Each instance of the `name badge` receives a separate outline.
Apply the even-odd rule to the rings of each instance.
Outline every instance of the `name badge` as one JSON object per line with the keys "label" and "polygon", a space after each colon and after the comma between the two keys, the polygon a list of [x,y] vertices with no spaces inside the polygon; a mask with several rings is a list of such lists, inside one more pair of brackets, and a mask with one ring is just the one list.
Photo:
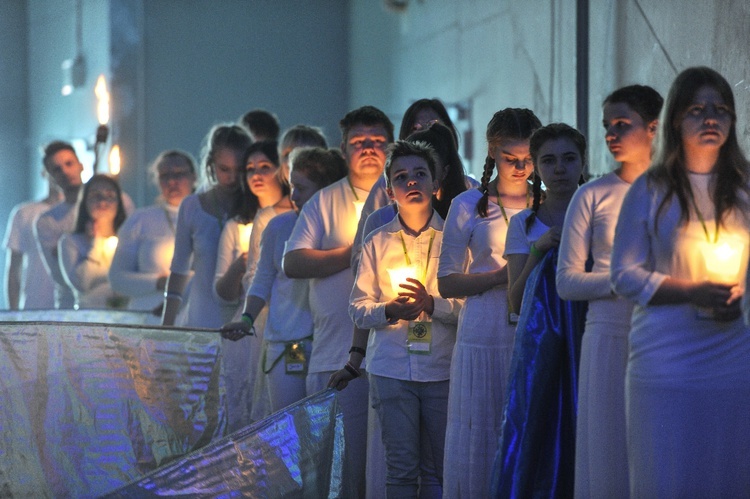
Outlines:
{"label": "name badge", "polygon": [[411,321],[409,325],[407,343],[409,353],[428,355],[431,353],[431,343],[432,333],[431,329],[432,323],[428,321]]}
{"label": "name badge", "polygon": [[306,374],[307,370],[308,360],[306,356],[303,341],[289,342],[284,354],[285,370],[286,374]]}

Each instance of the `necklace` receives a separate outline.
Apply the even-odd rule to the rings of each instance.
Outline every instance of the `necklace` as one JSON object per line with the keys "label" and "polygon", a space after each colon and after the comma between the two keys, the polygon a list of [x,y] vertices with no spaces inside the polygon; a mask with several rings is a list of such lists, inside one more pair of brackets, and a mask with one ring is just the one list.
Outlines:
{"label": "necklace", "polygon": [[359,201],[359,198],[351,181],[351,177],[347,176],[347,180],[353,194],[355,198],[355,201]]}
{"label": "necklace", "polygon": [[[711,243],[711,239],[709,233],[705,220],[698,206],[693,192],[692,186],[691,184],[689,192],[690,196],[689,196],[697,217],[702,227],[704,234],[706,238],[707,242]],[[718,243],[719,231],[719,224],[718,221],[715,225],[714,238],[714,243]]]}
{"label": "necklace", "polygon": [[[502,202],[500,194],[498,190],[497,195],[497,203],[501,211],[503,217],[506,223],[507,226],[509,222],[509,220],[505,208]],[[526,208],[529,208],[530,196],[528,189],[526,191]]]}
{"label": "necklace", "polygon": [[[422,275],[422,280],[423,286],[426,282],[426,277],[430,259],[430,257],[436,231],[432,230],[429,241],[427,254],[426,261]],[[407,267],[412,265],[405,242],[403,235],[403,231],[400,231],[399,234],[401,241],[404,254],[405,260]]]}

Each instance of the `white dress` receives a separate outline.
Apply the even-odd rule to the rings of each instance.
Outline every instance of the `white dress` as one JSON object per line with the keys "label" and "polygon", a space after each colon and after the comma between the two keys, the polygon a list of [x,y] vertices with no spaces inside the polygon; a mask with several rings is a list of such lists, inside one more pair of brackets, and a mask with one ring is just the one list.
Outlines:
{"label": "white dress", "polygon": [[[459,317],[456,343],[452,357],[444,465],[443,485],[444,497],[483,497],[487,495],[501,428],[503,404],[507,387],[514,341],[515,329],[507,320],[507,289],[502,285],[477,295],[467,297]],[[438,273],[439,278],[454,274],[477,273],[496,270],[507,265],[503,257],[507,225],[498,204],[489,201],[487,218],[479,217],[475,207],[482,194],[477,189],[471,189],[460,194],[453,201],[445,223]],[[505,208],[509,217],[521,210]]]}
{"label": "white dress", "polygon": [[113,290],[123,295],[130,297],[129,310],[151,311],[164,302],[164,292],[156,289],[156,281],[161,276],[169,274],[169,268],[174,250],[175,231],[178,208],[167,205],[155,205],[137,210],[125,221],[118,231],[118,245],[111,266],[109,276]]}
{"label": "white dress", "polygon": [[192,327],[215,328],[222,326],[222,305],[215,296],[213,287],[218,244],[223,224],[218,218],[202,209],[198,194],[191,194],[184,199],[180,206],[177,219],[174,254],[170,268],[171,272],[187,276],[192,269],[194,273],[191,283],[191,288],[185,305],[187,310],[185,322],[176,325]]}
{"label": "white dress", "polygon": [[[649,182],[646,174],[634,182],[624,201],[616,229],[611,266],[611,278],[616,291],[636,302],[629,339],[630,345],[626,379],[627,434],[630,471],[630,492],[633,497],[747,497],[750,493],[750,460],[745,458],[750,442],[750,332],[741,319],[725,323],[699,317],[697,308],[688,304],[647,305],[667,276],[698,281],[707,279],[705,261],[699,249],[707,243],[703,228],[692,208],[688,224],[679,223],[679,203],[673,198],[656,218],[656,213],[664,191]],[[714,234],[714,211],[708,195],[708,186],[713,176],[690,174],[689,179],[709,236]],[[720,230],[720,241],[733,238],[746,244],[741,266],[747,266],[748,222],[735,212]],[[745,284],[745,271],[740,269],[741,283]]]}
{"label": "white dress", "polygon": [[[96,309],[115,308],[113,302],[115,295],[110,286],[108,274],[117,243],[117,237],[97,237],[91,238],[81,233],[63,234],[58,243],[59,266],[63,275],[74,296],[74,309]],[[122,302],[122,309],[127,303],[126,298]]]}
{"label": "white dress", "polygon": [[[630,185],[613,172],[580,186],[569,204],[561,237],[557,275],[557,289],[561,299],[589,301],[585,331],[582,339],[578,387],[578,413],[576,437],[575,478],[575,496],[581,498],[628,498],[628,473],[625,422],[625,370],[627,362],[628,336],[633,306],[629,300],[613,295],[609,277],[611,253],[617,219],[624,198]],[[586,263],[590,255],[593,259],[593,267],[590,272],[585,272]]]}
{"label": "white dress", "polygon": [[51,208],[51,205],[43,201],[18,204],[13,210],[9,219],[4,244],[7,249],[20,253],[24,256],[23,273],[19,297],[19,309],[54,309],[54,282],[45,269],[40,252],[35,241],[33,229],[37,217]]}

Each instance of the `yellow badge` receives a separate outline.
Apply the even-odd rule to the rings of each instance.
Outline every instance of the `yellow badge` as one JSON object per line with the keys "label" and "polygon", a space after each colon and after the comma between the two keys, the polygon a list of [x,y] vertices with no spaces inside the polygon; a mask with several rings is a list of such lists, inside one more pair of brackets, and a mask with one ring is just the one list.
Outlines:
{"label": "yellow badge", "polygon": [[429,321],[411,321],[409,325],[407,343],[409,353],[420,354],[431,354],[431,337],[432,339],[431,327],[432,323]]}
{"label": "yellow badge", "polygon": [[284,355],[285,369],[286,374],[307,374],[307,362],[308,360],[305,353],[304,341],[288,342]]}

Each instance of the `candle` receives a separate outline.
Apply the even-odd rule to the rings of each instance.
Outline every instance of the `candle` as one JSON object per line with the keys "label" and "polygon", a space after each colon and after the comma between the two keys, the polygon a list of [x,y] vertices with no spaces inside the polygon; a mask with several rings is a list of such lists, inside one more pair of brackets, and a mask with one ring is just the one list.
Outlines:
{"label": "candle", "polygon": [[249,241],[252,230],[253,224],[249,223],[250,224],[238,224],[238,235],[240,248],[243,253],[248,252],[249,248]]}
{"label": "candle", "polygon": [[704,260],[706,273],[706,277],[709,281],[726,284],[743,284],[741,281],[742,263],[747,260],[746,251],[746,241],[740,238],[728,236],[730,237],[723,237],[714,243],[704,242],[701,248]]}
{"label": "candle", "polygon": [[109,236],[104,242],[104,252],[107,257],[111,260],[114,254],[118,244],[118,236]]}
{"label": "candle", "polygon": [[409,284],[406,279],[409,278],[418,279],[417,274],[417,269],[414,265],[410,265],[392,269],[387,269],[391,282],[393,292],[396,296],[400,292],[405,292],[406,290],[400,287],[400,284]]}
{"label": "candle", "polygon": [[109,160],[109,170],[111,175],[115,176],[119,175],[121,168],[121,161],[120,150],[119,145],[114,145],[110,151]]}

